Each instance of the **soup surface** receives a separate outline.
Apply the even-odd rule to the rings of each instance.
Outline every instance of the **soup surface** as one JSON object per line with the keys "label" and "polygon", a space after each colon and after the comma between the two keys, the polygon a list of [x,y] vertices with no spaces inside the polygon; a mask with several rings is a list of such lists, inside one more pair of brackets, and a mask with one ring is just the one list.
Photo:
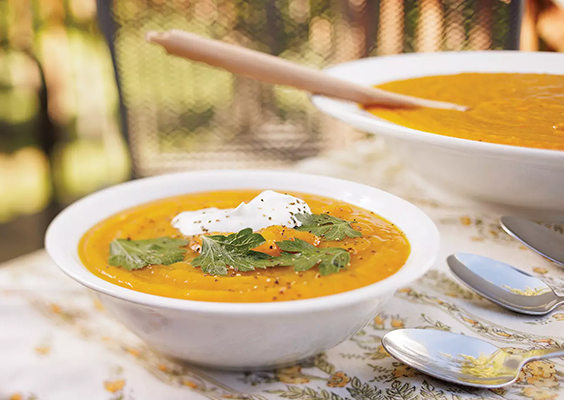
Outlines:
{"label": "soup surface", "polygon": [[103,221],[91,228],[83,237],[79,246],[80,257],[86,267],[96,276],[120,286],[155,295],[192,300],[222,302],[266,302],[304,299],[334,294],[362,287],[384,279],[398,271],[405,264],[410,252],[410,246],[404,234],[391,223],[371,212],[355,206],[328,198],[298,193],[290,193],[308,203],[313,214],[327,213],[347,221],[355,221],[351,226],[361,233],[361,237],[349,237],[336,241],[325,241],[309,232],[277,226],[272,226],[258,231],[267,242],[254,249],[277,257],[280,253],[275,241],[301,239],[320,248],[337,247],[347,250],[350,255],[350,262],[346,269],[329,275],[321,275],[317,268],[297,272],[291,267],[276,267],[246,272],[231,271],[225,276],[206,274],[189,262],[200,254],[192,248],[196,238],[187,246],[183,261],[168,265],[151,265],[131,271],[108,264],[110,241],[119,238],[128,238],[133,240],[163,237],[185,238],[170,222],[180,212],[215,207],[222,209],[236,207],[242,202],[250,202],[260,191],[250,190],[238,190],[195,193],[159,200],[126,210]]}
{"label": "soup surface", "polygon": [[394,110],[368,106],[367,110],[373,114],[394,123],[411,128],[432,133],[472,140],[511,145],[556,150],[564,150],[564,75],[501,73],[465,73],[456,75],[436,76],[423,77],[386,83],[377,87],[394,92],[469,106],[470,110],[464,112],[426,108],[406,110]]}

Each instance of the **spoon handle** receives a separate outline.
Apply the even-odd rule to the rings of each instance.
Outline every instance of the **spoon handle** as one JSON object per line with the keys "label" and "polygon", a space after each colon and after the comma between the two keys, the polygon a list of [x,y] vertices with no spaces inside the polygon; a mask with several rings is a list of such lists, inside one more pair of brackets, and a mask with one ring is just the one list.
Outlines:
{"label": "spoon handle", "polygon": [[163,46],[168,53],[224,69],[233,73],[247,76],[257,80],[273,84],[280,84],[294,87],[313,93],[346,100],[368,105],[374,104],[392,107],[425,107],[465,111],[467,107],[449,103],[418,98],[394,93],[338,79],[320,71],[267,54],[219,41],[205,38],[188,32],[177,30],[172,30],[165,32],[159,32],[151,31],[146,33],[146,41]]}
{"label": "spoon handle", "polygon": [[560,348],[551,348],[547,349],[535,349],[523,354],[524,359],[528,362],[536,360],[558,357],[564,357],[564,349]]}

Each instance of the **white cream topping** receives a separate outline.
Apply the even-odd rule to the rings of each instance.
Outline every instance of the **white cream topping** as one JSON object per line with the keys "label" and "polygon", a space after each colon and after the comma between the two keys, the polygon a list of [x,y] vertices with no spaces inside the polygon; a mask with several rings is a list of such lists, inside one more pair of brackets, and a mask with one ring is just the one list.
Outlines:
{"label": "white cream topping", "polygon": [[306,201],[289,195],[268,190],[261,193],[247,204],[243,202],[235,209],[224,209],[210,208],[194,211],[181,212],[170,223],[183,234],[187,236],[213,232],[237,232],[245,228],[251,228],[255,231],[274,225],[279,225],[291,228],[299,227],[301,223],[292,215],[300,213],[312,213]]}

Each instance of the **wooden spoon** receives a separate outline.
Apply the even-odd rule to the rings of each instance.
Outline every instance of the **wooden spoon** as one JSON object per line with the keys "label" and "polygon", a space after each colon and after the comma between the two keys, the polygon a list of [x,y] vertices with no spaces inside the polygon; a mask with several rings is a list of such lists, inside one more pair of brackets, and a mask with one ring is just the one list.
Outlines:
{"label": "wooden spoon", "polygon": [[206,38],[180,30],[173,30],[165,32],[147,31],[146,40],[150,43],[155,43],[163,46],[168,53],[221,68],[234,73],[272,84],[278,84],[290,86],[313,93],[355,102],[365,105],[377,105],[389,107],[401,107],[405,108],[424,107],[465,111],[467,107],[451,103],[429,100],[390,92],[357,84],[336,78],[324,73],[277,57],[234,45]]}

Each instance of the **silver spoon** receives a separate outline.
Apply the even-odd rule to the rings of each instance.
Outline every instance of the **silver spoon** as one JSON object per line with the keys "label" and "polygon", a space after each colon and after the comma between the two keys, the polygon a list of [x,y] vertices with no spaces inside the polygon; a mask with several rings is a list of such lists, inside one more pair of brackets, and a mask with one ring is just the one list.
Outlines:
{"label": "silver spoon", "polygon": [[541,359],[564,356],[564,349],[538,349],[519,354],[511,354],[483,340],[464,335],[449,332],[430,329],[399,329],[387,333],[382,340],[382,345],[389,354],[398,360],[424,373],[443,380],[464,385],[482,388],[499,388],[515,382],[522,367],[528,362]]}
{"label": "silver spoon", "polygon": [[564,303],[564,297],[556,295],[553,290],[541,280],[532,276],[509,265],[489,258],[477,255],[464,253],[457,253],[447,258],[447,262],[451,270],[458,278],[475,291],[485,298],[501,306],[516,312],[532,315],[545,315]]}
{"label": "silver spoon", "polygon": [[510,235],[531,249],[543,256],[559,265],[564,267],[564,236],[546,227],[527,219],[522,218],[515,216],[502,216],[500,220],[501,227]]}

